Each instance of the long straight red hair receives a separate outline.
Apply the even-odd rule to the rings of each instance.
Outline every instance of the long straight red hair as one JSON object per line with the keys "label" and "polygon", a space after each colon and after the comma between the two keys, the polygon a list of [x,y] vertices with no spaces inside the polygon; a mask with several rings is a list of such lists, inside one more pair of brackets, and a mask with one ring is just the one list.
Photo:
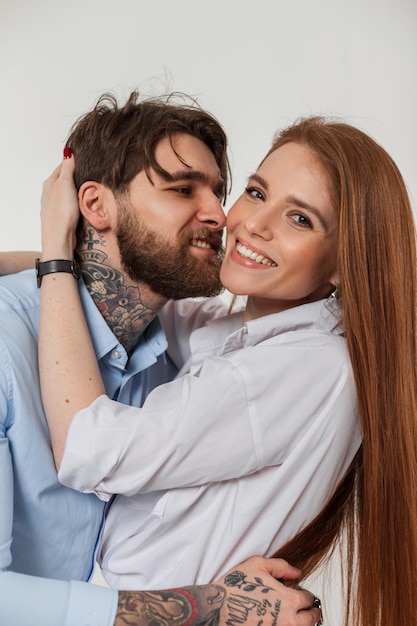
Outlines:
{"label": "long straight red hair", "polygon": [[416,237],[412,209],[403,179],[393,160],[379,144],[362,131],[348,124],[319,117],[312,117],[301,120],[278,134],[268,154],[290,141],[308,146],[327,171],[333,199],[339,213],[338,267],[343,311],[343,324],[357,389],[359,412],[363,430],[363,444],[345,479],[320,515],[303,531],[277,553],[302,569],[305,574],[309,574],[342,538],[347,542],[347,559],[345,563],[348,583],[346,625],[365,626],[417,625],[416,595],[417,585],[417,425],[416,318]]}

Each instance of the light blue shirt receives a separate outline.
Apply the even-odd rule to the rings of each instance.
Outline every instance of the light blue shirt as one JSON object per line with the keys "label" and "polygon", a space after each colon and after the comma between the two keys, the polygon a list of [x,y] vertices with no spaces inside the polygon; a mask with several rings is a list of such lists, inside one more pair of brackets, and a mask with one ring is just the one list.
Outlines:
{"label": "light blue shirt", "polygon": [[[37,347],[39,314],[39,295],[34,272],[30,270],[19,274],[0,278],[0,568],[0,624],[11,626],[46,624],[73,626],[113,625],[118,595],[112,590],[70,581],[87,581],[93,571],[96,548],[102,525],[104,506],[94,495],[85,495],[64,487],[58,482],[52,454],[49,435],[40,396]],[[176,371],[165,355],[166,339],[157,318],[148,328],[130,357],[109,328],[93,302],[83,282],[79,281],[80,293],[107,394],[112,398],[126,404],[141,406],[147,394],[157,385],[172,379]]]}

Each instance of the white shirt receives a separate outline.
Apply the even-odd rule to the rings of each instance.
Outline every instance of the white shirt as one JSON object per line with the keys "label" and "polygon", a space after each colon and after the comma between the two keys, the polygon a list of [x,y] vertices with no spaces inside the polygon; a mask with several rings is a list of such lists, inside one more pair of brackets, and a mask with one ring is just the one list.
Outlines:
{"label": "white shirt", "polygon": [[350,464],[361,442],[353,377],[344,338],[333,328],[338,321],[336,300],[332,308],[323,300],[242,324],[241,314],[218,318],[192,333],[189,347],[185,341],[188,319],[191,326],[203,324],[206,305],[212,318],[212,305],[192,302],[181,304],[167,331],[168,338],[174,329],[177,334],[175,349],[177,362],[191,350],[189,373],[152,391],[141,409],[120,405],[104,396],[74,416],[59,477],[66,485],[108,499],[112,493],[120,494],[109,509],[101,548],[103,574],[111,586],[126,589],[153,589],[208,582],[250,555],[272,553],[314,518],[322,508]]}

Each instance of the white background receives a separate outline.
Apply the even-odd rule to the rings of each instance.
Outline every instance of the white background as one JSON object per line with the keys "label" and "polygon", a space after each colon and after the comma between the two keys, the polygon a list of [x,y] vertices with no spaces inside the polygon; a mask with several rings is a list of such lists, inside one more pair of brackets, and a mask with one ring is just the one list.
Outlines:
{"label": "white background", "polygon": [[[417,195],[417,0],[66,0],[0,0],[0,166],[2,226],[0,230],[0,250],[40,247],[39,202],[42,182],[61,158],[63,145],[73,121],[92,107],[101,92],[112,90],[124,100],[134,87],[149,95],[175,90],[190,93],[222,122],[229,135],[234,182],[231,200],[237,196],[269,146],[275,131],[302,115],[316,113],[341,116],[373,135],[397,161],[406,181],[415,208]],[[337,592],[334,587],[328,605],[337,606]],[[330,616],[325,622],[334,626],[338,620]]]}
{"label": "white background", "polygon": [[201,105],[217,116],[229,134],[234,179],[231,201],[241,191],[246,179],[269,147],[274,131],[301,115],[319,113],[341,116],[372,134],[392,154],[404,175],[414,201],[417,196],[416,168],[417,160],[417,0],[66,0],[0,0],[0,175],[2,198],[2,227],[0,231],[0,250],[39,247],[39,201],[42,182],[61,158],[63,145],[73,121],[92,107],[101,92],[111,90],[124,99],[134,87],[151,94],[173,90],[185,91],[197,97]]}

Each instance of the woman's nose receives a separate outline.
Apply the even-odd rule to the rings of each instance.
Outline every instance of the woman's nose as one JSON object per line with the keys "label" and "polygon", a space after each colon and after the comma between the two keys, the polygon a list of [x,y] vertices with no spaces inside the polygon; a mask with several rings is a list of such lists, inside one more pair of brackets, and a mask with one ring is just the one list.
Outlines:
{"label": "woman's nose", "polygon": [[258,236],[268,240],[272,238],[272,217],[269,211],[264,208],[256,211],[246,218],[245,223],[245,227],[249,234],[253,236]]}

